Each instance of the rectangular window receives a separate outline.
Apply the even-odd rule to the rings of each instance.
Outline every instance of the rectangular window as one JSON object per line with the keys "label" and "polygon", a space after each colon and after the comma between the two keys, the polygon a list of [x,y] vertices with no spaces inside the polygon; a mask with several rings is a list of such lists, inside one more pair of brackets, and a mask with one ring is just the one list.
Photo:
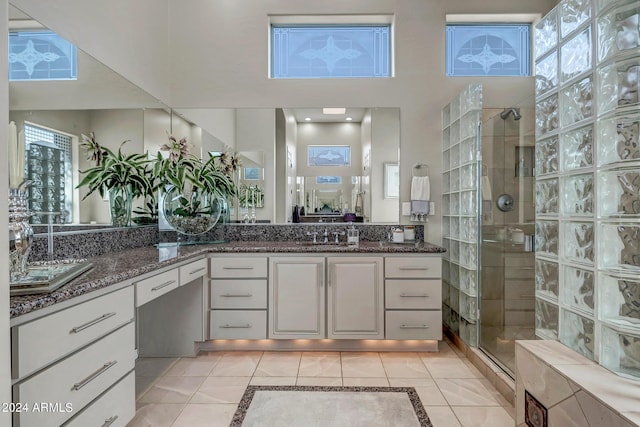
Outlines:
{"label": "rectangular window", "polygon": [[530,24],[447,24],[446,29],[446,76],[531,76],[531,55]]}
{"label": "rectangular window", "polygon": [[[24,128],[26,161],[26,177],[33,182],[27,188],[29,209],[34,212],[30,223],[37,224],[47,224],[48,216],[38,214],[38,212],[72,212],[72,193],[73,189],[72,178],[72,166],[71,151],[72,137],[68,135],[25,123]],[[67,222],[73,221],[69,213],[66,217]]]}
{"label": "rectangular window", "polygon": [[21,31],[19,32],[9,32],[9,81],[47,80],[77,80],[77,51],[74,45],[52,32],[48,31]]}
{"label": "rectangular window", "polygon": [[271,24],[271,78],[346,78],[391,77],[391,50],[390,25],[293,25]]}
{"label": "rectangular window", "polygon": [[309,145],[307,149],[308,166],[350,166],[350,146],[313,146]]}
{"label": "rectangular window", "polygon": [[340,176],[317,176],[316,179],[316,184],[341,184],[342,182],[342,177]]}

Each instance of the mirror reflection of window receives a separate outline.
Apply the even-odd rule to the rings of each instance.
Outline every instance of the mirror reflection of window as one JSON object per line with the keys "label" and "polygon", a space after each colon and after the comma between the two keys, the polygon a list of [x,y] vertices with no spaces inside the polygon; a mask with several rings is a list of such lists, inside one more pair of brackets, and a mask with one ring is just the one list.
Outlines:
{"label": "mirror reflection of window", "polygon": [[326,145],[318,146],[309,145],[307,149],[308,166],[351,166],[351,146],[330,146]]}

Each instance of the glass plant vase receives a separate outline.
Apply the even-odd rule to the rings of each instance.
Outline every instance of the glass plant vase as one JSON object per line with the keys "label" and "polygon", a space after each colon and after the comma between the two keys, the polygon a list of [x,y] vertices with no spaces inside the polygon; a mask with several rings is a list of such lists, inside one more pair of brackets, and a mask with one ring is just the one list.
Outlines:
{"label": "glass plant vase", "polygon": [[125,227],[130,225],[132,206],[132,196],[130,187],[109,188],[109,201],[111,222],[114,227]]}
{"label": "glass plant vase", "polygon": [[182,234],[189,235],[196,235],[205,233],[209,231],[215,226],[219,219],[224,208],[225,201],[206,192],[196,190],[188,192],[184,192],[172,186],[166,193],[164,198],[163,209],[165,217],[168,223],[173,229]]}

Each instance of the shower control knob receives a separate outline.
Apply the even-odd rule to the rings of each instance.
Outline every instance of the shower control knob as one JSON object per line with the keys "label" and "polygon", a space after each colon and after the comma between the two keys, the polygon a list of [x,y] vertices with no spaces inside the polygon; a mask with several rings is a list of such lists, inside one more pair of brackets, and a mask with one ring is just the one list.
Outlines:
{"label": "shower control knob", "polygon": [[513,210],[514,208],[514,201],[513,197],[509,194],[500,194],[496,200],[496,204],[499,210],[503,212],[508,212]]}

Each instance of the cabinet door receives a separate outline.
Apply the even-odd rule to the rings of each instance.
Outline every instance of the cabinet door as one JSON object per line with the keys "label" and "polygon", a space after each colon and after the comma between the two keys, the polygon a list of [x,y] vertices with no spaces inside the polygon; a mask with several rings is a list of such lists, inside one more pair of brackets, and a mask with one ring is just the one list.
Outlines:
{"label": "cabinet door", "polygon": [[328,301],[327,305],[328,327],[328,338],[359,339],[384,339],[383,257],[336,257],[328,259]]}
{"label": "cabinet door", "polygon": [[299,257],[292,256],[270,258],[269,281],[269,338],[293,339],[298,338],[324,338],[325,308],[324,275],[324,257]]}

